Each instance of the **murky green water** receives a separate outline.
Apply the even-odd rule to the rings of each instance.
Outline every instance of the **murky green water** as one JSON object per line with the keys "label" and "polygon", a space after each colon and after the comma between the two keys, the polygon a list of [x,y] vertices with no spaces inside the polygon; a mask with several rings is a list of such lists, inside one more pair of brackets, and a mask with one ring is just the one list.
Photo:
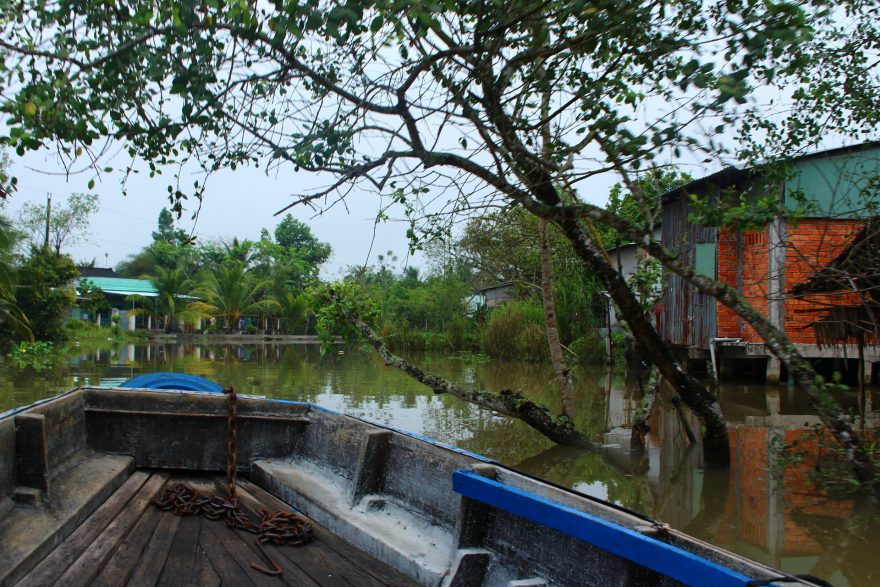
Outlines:
{"label": "murky green water", "polygon": [[[816,496],[799,469],[780,475],[771,473],[781,444],[798,436],[809,418],[806,401],[792,389],[757,386],[726,386],[721,393],[723,411],[731,422],[732,463],[729,469],[705,468],[699,447],[689,446],[681,424],[673,410],[660,410],[651,423],[646,450],[631,449],[628,425],[639,400],[636,382],[592,368],[581,368],[576,375],[579,408],[576,425],[604,443],[604,452],[597,454],[556,446],[517,420],[499,417],[449,396],[438,396],[384,363],[372,352],[353,349],[325,357],[312,345],[211,346],[155,344],[121,346],[75,355],[56,368],[37,372],[5,365],[0,366],[0,412],[85,384],[113,384],[147,371],[180,371],[203,376],[246,393],[313,402],[388,426],[420,434],[485,455],[527,473],[608,500],[659,519],[700,538],[793,573],[811,573],[840,586],[880,585],[880,557],[869,555],[880,546],[877,509],[849,500],[832,500]],[[494,390],[508,388],[521,390],[529,397],[558,410],[550,366],[503,362],[473,363],[454,358],[424,356],[413,358],[420,366],[460,384]],[[854,397],[843,400],[854,406]]]}

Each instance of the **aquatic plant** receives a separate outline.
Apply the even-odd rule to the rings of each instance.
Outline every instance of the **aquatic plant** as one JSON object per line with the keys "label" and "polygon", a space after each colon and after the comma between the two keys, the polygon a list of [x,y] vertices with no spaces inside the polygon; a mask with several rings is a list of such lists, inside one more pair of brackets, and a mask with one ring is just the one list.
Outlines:
{"label": "aquatic plant", "polygon": [[8,356],[13,364],[19,368],[23,368],[30,367],[36,370],[42,370],[48,368],[54,367],[62,357],[62,355],[51,342],[42,341],[28,342],[22,341],[18,346],[14,346]]}

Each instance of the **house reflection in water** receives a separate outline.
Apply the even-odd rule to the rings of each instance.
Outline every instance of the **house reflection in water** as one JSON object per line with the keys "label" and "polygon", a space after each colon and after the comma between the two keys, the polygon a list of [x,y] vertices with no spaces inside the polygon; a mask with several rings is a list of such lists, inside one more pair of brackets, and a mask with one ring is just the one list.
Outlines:
{"label": "house reflection in water", "polygon": [[[820,420],[806,413],[804,398],[795,390],[761,386],[730,386],[721,391],[722,409],[730,419],[731,462],[728,469],[706,466],[700,446],[690,447],[676,412],[666,405],[654,410],[644,450],[630,444],[629,424],[638,404],[638,391],[621,386],[607,391],[606,413],[610,431],[606,434],[605,459],[622,473],[644,480],[651,498],[625,504],[695,536],[794,574],[808,573],[822,578],[837,586],[880,584],[880,556],[863,556],[880,548],[877,506],[846,498],[833,498],[815,488],[810,480],[823,444],[812,429]],[[801,462],[782,465],[794,441],[807,456]],[[597,494],[593,488],[574,482],[573,487]],[[843,403],[855,405],[855,398],[845,397]],[[693,418],[690,425],[698,431],[698,422]]]}

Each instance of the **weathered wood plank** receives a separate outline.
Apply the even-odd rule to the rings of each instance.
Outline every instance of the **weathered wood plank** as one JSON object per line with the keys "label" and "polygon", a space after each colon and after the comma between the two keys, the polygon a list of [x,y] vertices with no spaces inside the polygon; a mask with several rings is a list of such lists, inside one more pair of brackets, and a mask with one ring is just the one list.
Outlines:
{"label": "weathered wood plank", "polygon": [[[118,409],[84,408],[86,414],[122,415],[134,417],[149,417],[195,419],[217,419],[225,421],[229,416],[225,413],[200,413],[176,412],[125,410]],[[303,416],[283,416],[261,415],[237,415],[237,419],[243,421],[253,421],[276,422],[291,424],[306,424],[310,423],[310,418]]]}
{"label": "weathered wood plank", "polygon": [[135,471],[116,491],[63,542],[57,547],[18,584],[25,586],[54,585],[59,578],[78,557],[87,549],[141,488],[150,476],[149,472]]}
{"label": "weathered wood plank", "polygon": [[[369,572],[350,561],[341,553],[327,546],[326,541],[336,537],[322,527],[312,523],[315,540],[312,544],[303,547],[279,548],[274,550],[308,574],[314,581],[323,586],[342,585],[351,585],[375,587],[382,587],[385,583],[372,576]],[[265,508],[271,511],[281,510],[289,510],[290,506],[279,500],[273,498],[271,503],[264,503],[268,500],[256,498],[242,483],[239,493],[243,501],[263,503]],[[356,548],[349,546],[347,550]]]}
{"label": "weathered wood plank", "polygon": [[[162,512],[163,517],[177,520],[177,531],[166,544],[164,558],[152,564],[153,581],[145,584],[172,585],[213,586],[221,585],[221,579],[211,562],[210,557],[201,546],[202,536],[202,524],[211,522],[195,516],[177,516],[170,512]],[[166,482],[166,488],[179,483],[187,483],[196,490],[208,494],[215,491],[214,476],[175,475]]]}
{"label": "weathered wood plank", "polygon": [[196,563],[196,556],[201,535],[201,528],[202,520],[195,516],[177,516],[170,512],[163,512],[163,516],[173,516],[180,519],[175,536],[169,547],[158,581],[158,586],[179,585],[193,575]]}
{"label": "weathered wood plank", "polygon": [[341,585],[349,585],[355,587],[382,587],[386,585],[329,547],[321,541],[320,537],[316,537],[315,541],[306,547],[302,548],[284,548],[275,550],[298,566],[320,585],[324,587],[331,587]]}
{"label": "weathered wood plank", "polygon": [[315,581],[306,573],[281,553],[279,553],[279,549],[286,549],[292,547],[284,546],[264,545],[264,548],[279,568],[283,569],[282,575],[278,578],[291,587],[318,587],[320,584]]}
{"label": "weathered wood plank", "polygon": [[17,463],[18,484],[25,487],[32,488],[42,491],[47,497],[49,490],[49,461],[47,446],[45,415],[33,413],[23,413],[14,416],[15,436],[15,447]]}
{"label": "weathered wood plank", "polygon": [[167,476],[162,473],[153,473],[143,485],[135,496],[94,541],[71,565],[59,579],[59,583],[69,587],[85,586],[89,585],[106,560],[110,557],[120,540],[124,538],[165,483]]}
{"label": "weathered wood plank", "polygon": [[220,578],[221,585],[250,586],[255,584],[245,571],[226,549],[215,533],[210,530],[212,524],[208,521],[204,526],[199,538],[199,544],[207,555],[212,566]]}
{"label": "weathered wood plank", "polygon": [[143,513],[132,530],[120,544],[92,583],[93,587],[114,587],[126,584],[137,563],[145,550],[160,520],[162,512],[158,508],[149,507]]}
{"label": "weathered wood plank", "polygon": [[[205,521],[203,531],[211,532],[228,554],[228,556],[238,564],[254,585],[265,587],[277,587],[279,582],[277,577],[267,575],[251,568],[250,564],[257,564],[263,567],[269,568],[268,564],[259,553],[255,545],[255,535],[243,531],[230,528],[224,524]],[[213,553],[212,562],[216,560],[217,556],[224,556],[221,552]],[[273,559],[277,557],[273,551],[270,555]]]}
{"label": "weathered wood plank", "polygon": [[183,582],[183,585],[195,587],[218,587],[222,584],[219,576],[212,565],[207,554],[200,543],[196,545],[195,564],[191,578],[187,581]]}
{"label": "weathered wood plank", "polygon": [[[158,412],[182,414],[221,414],[224,418],[227,410],[227,397],[222,394],[190,394],[157,390],[109,390],[92,388],[85,390],[86,410],[92,411],[99,410]],[[254,415],[286,417],[306,417],[310,409],[310,405],[285,402],[275,402],[260,398],[239,397],[237,406],[238,416]]]}
{"label": "weathered wood plank", "polygon": [[379,492],[384,478],[384,473],[389,451],[389,444],[393,433],[385,430],[370,430],[364,437],[359,452],[357,467],[354,478],[351,500],[352,505],[356,505],[364,495]]}
{"label": "weathered wood plank", "polygon": [[[347,585],[361,587],[380,587],[384,585],[413,585],[408,579],[317,526],[315,542],[305,547],[265,546],[267,553],[284,572],[280,577],[265,575],[251,568],[252,563],[269,566],[259,553],[252,534],[228,528],[222,521],[211,521],[201,517],[181,517],[154,508],[150,501],[163,487],[183,480],[205,494],[225,495],[225,481],[218,476],[167,479],[165,474],[137,471],[69,540],[50,555],[52,574],[35,568],[35,578],[44,578],[26,584],[96,585],[102,587],[113,585],[251,585],[267,587],[283,584],[300,587]],[[243,509],[257,522],[260,509],[288,511],[290,507],[253,484],[243,479],[239,485],[239,496]]]}
{"label": "weathered wood plank", "polygon": [[[283,571],[281,577],[286,584],[296,587],[310,587],[320,585],[294,563],[282,555],[277,554],[279,549],[300,547],[277,547],[273,545],[263,545],[266,551]],[[289,505],[282,508],[275,508],[258,500],[251,494],[239,486],[238,497],[243,511],[255,522],[259,519],[259,511],[263,509],[276,512],[278,509],[289,510]],[[218,478],[217,482],[219,493],[225,493],[225,481]],[[258,559],[259,564],[266,566],[262,559]]]}
{"label": "weathered wood plank", "polygon": [[[393,568],[378,560],[352,545],[312,521],[316,540],[322,548],[328,548],[367,574],[382,585],[407,586],[414,586],[418,584]],[[267,491],[245,479],[239,479],[240,496],[247,496],[264,504],[271,512],[280,509],[290,510],[290,506]]]}

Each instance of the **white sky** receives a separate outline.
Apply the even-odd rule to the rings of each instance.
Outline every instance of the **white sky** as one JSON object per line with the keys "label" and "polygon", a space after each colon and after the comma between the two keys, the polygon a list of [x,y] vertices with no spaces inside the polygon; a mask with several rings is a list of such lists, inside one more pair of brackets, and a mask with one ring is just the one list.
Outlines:
{"label": "white sky", "polygon": [[[250,167],[222,171],[211,177],[195,228],[197,241],[230,240],[234,237],[256,240],[264,226],[272,233],[281,217],[273,215],[291,202],[293,195],[309,193],[332,182],[332,177],[294,171],[292,165],[282,165],[268,176],[262,169]],[[114,266],[150,243],[161,207],[169,207],[167,187],[174,179],[169,171],[150,180],[145,172],[130,177],[127,184],[128,196],[123,195],[119,172],[130,160],[120,155],[112,159],[102,159],[99,167],[112,166],[118,171],[98,177],[93,191],[101,196],[100,210],[92,219],[86,242],[66,247],[64,251],[80,262],[95,259],[97,266]],[[407,226],[401,209],[389,211],[392,220],[375,225],[374,220],[381,203],[375,193],[353,192],[346,198],[344,206],[338,204],[320,215],[310,208],[298,206],[288,210],[293,216],[309,225],[317,238],[332,245],[333,255],[322,271],[322,278],[336,278],[346,266],[377,263],[376,256],[391,250],[399,259],[396,266],[399,271],[407,264],[425,268],[427,261],[422,253],[408,257]],[[88,183],[95,176],[93,171],[66,176],[55,154],[47,150],[19,157],[10,151],[10,173],[18,178],[18,189],[6,204],[5,212],[14,222],[17,211],[25,200],[44,204],[47,191],[52,194],[53,204],[62,202],[69,194],[88,191]],[[577,185],[580,196],[591,203],[604,205],[611,187],[617,180],[616,174],[605,173]],[[679,161],[679,168],[697,178],[720,167],[721,162],[707,165],[698,158],[685,153]],[[194,223],[191,217],[198,203],[192,200],[178,223],[180,228],[192,233]],[[182,175],[181,185],[190,186],[202,175]]]}
{"label": "white sky", "polygon": [[[321,179],[283,167],[279,173],[268,176],[261,170],[249,168],[221,172],[211,178],[195,229],[198,240],[204,242],[219,238],[231,240],[234,236],[256,240],[264,226],[272,232],[282,216],[272,216],[291,201],[290,194],[301,193]],[[98,266],[113,266],[149,244],[162,206],[169,207],[166,190],[171,178],[167,173],[150,180],[144,172],[129,179],[127,196],[123,195],[119,180],[121,173],[103,174],[93,189],[101,198],[100,211],[93,217],[89,230],[88,242],[71,246],[64,250],[77,261],[96,259]],[[391,249],[399,258],[398,265],[401,269],[406,263],[420,266],[425,263],[420,254],[408,259],[406,233],[407,223],[393,220],[377,225],[372,249],[375,215],[380,200],[374,193],[351,194],[347,201],[347,208],[337,205],[320,217],[309,208],[298,206],[288,211],[295,217],[309,225],[316,236],[333,247],[333,255],[321,275],[325,277],[336,277],[345,266],[376,262],[376,256]],[[30,153],[21,158],[10,152],[11,175],[17,176],[19,188],[5,205],[6,214],[14,221],[23,202],[45,203],[47,191],[52,194],[53,204],[62,202],[71,193],[88,191],[88,183],[94,176],[92,172],[64,176],[62,167],[53,155],[46,153]],[[193,200],[178,225],[190,233],[194,225],[191,215],[197,204]],[[118,157],[105,165],[124,167],[125,158]],[[200,177],[184,176],[188,185]]]}
{"label": "white sky", "polygon": [[[257,240],[264,226],[272,233],[283,215],[273,216],[292,201],[292,195],[310,192],[331,182],[331,177],[294,171],[292,165],[283,165],[269,176],[261,169],[249,167],[221,171],[210,178],[197,223],[191,217],[197,206],[196,200],[188,202],[178,225],[189,233],[194,229],[198,242],[233,238]],[[67,246],[63,251],[79,262],[95,259],[98,267],[112,267],[149,244],[161,209],[170,206],[166,187],[174,180],[168,171],[152,179],[144,172],[128,177],[127,196],[122,193],[120,169],[129,161],[124,155],[101,161],[100,167],[111,166],[117,171],[99,176],[92,191],[100,196],[100,209],[92,218],[86,242]],[[318,239],[331,245],[334,253],[321,272],[323,279],[336,278],[350,265],[376,264],[378,255],[391,250],[398,257],[397,270],[410,264],[427,270],[427,260],[421,252],[409,257],[406,231],[409,225],[400,208],[389,211],[390,220],[376,225],[374,221],[380,204],[379,195],[367,192],[354,192],[347,197],[344,205],[338,204],[321,214],[305,206],[297,206],[288,210],[294,217],[308,224]],[[19,157],[10,151],[10,174],[18,178],[18,189],[5,205],[5,214],[13,220],[24,201],[45,204],[47,191],[52,194],[53,207],[72,193],[89,191],[88,182],[96,176],[92,170],[67,176],[56,155],[45,150]],[[605,173],[577,185],[580,196],[595,204],[604,205],[609,190],[618,179],[617,174]],[[681,161],[680,169],[698,177],[706,173],[706,167],[693,162]],[[203,176],[192,174],[182,176],[181,185],[188,186]]]}

